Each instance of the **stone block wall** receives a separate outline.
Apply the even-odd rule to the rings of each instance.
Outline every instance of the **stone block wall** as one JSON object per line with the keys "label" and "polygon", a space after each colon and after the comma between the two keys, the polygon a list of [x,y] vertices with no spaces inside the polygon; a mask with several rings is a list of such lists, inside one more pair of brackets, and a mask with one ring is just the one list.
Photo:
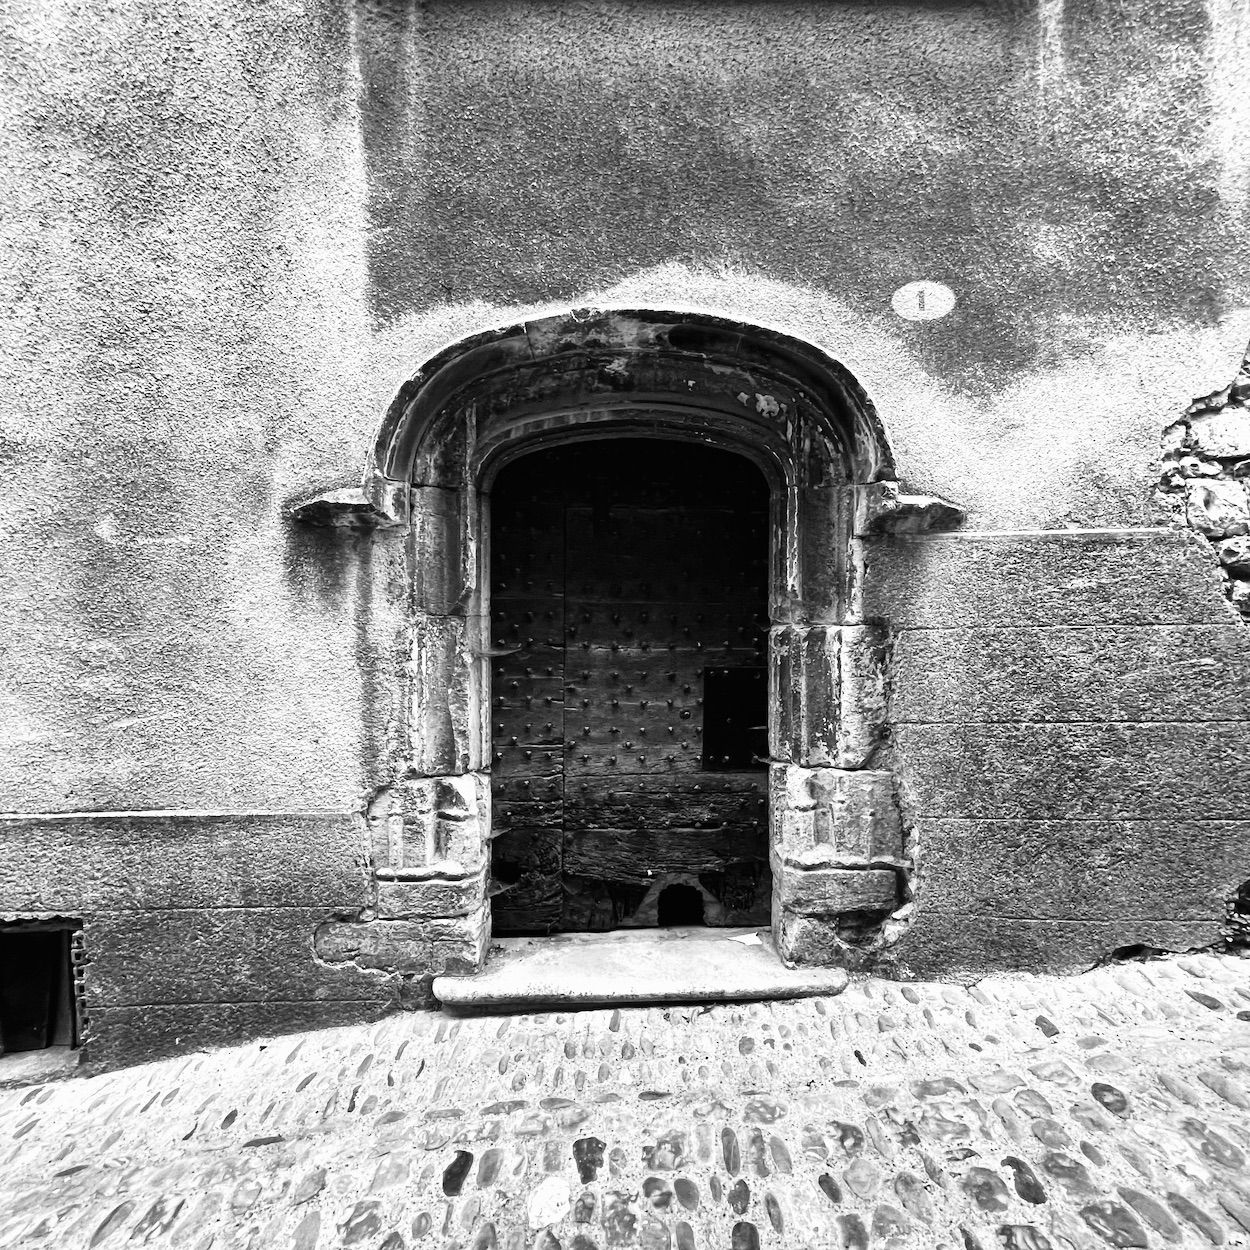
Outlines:
{"label": "stone block wall", "polygon": [[72,816],[10,816],[0,819],[0,918],[31,916],[80,918],[85,959],[80,1007],[88,1018],[84,1051],[91,1062],[109,1064],[186,1046],[230,1042],[244,1036],[371,1019],[399,1005],[397,980],[346,961],[336,964],[313,955],[312,933],[338,916],[352,914],[367,904],[366,849],[358,818],[313,811],[278,813],[129,812]]}
{"label": "stone block wall", "polygon": [[1184,950],[1217,941],[1224,902],[1250,874],[1250,775],[1245,766],[1250,710],[1250,636],[1222,596],[1209,547],[1183,530],[949,535],[878,541],[869,556],[868,608],[890,618],[894,632],[891,702],[892,741],[905,822],[910,831],[917,865],[914,916],[894,955],[900,969],[927,975],[975,974],[991,965],[1077,969],[1134,944]]}

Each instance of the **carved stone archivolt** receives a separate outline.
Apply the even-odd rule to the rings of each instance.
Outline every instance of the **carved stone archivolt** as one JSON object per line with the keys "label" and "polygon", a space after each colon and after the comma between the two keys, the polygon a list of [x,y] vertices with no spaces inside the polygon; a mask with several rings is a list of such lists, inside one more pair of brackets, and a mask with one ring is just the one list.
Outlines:
{"label": "carved stone archivolt", "polygon": [[493,479],[502,466],[538,448],[589,438],[642,437],[689,441],[737,452],[757,464],[770,490],[769,657],[770,859],[774,876],[773,928],[782,957],[792,963],[846,962],[888,941],[909,904],[914,860],[899,813],[888,752],[889,625],[862,617],[859,536],[956,526],[963,513],[947,501],[909,494],[900,483],[882,421],[848,370],[816,347],[772,330],[699,313],[659,310],[577,310],[479,334],[434,356],[400,391],[382,423],[361,488],[329,492],[296,506],[295,516],[308,524],[405,530],[412,558],[406,725],[388,784],[365,812],[377,887],[377,912],[317,938],[325,958],[350,947],[358,961],[381,967],[401,936],[420,948],[428,974],[480,964],[489,935],[489,575],[482,542]]}

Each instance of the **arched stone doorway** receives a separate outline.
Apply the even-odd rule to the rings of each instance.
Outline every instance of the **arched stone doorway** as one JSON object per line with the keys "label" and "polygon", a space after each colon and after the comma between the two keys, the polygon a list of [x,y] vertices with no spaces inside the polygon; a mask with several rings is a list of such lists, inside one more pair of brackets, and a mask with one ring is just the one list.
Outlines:
{"label": "arched stone doorway", "polygon": [[564,313],[476,336],[437,355],[403,386],[382,423],[361,490],[331,492],[299,507],[297,515],[312,523],[406,528],[410,541],[412,611],[406,717],[392,764],[394,781],[376,794],[367,811],[378,897],[372,925],[391,926],[375,941],[422,948],[408,963],[431,973],[471,969],[484,958],[490,922],[491,765],[491,662],[497,648],[491,637],[488,502],[494,477],[510,462],[539,450],[590,439],[661,438],[734,452],[755,464],[769,485],[768,634],[768,849],[772,875],[771,923],[780,956],[791,963],[844,962],[889,940],[887,921],[910,900],[912,865],[884,747],[888,622],[864,620],[859,603],[859,534],[950,525],[961,517],[954,505],[902,493],[881,421],[847,369],[813,346],[775,331],[703,314],[655,309]]}

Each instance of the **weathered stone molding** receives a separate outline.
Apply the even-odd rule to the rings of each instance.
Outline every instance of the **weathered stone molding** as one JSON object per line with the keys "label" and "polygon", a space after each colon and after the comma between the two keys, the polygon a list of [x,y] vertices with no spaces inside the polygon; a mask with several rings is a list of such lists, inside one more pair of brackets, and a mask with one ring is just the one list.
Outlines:
{"label": "weathered stone molding", "polygon": [[[847,368],[816,346],[772,328],[732,320],[712,313],[665,309],[579,309],[485,331],[450,346],[427,361],[401,389],[380,426],[366,474],[366,491],[372,499],[374,477],[417,484],[455,484],[467,448],[458,439],[431,441],[427,435],[442,413],[465,412],[486,384],[539,429],[573,408],[606,407],[613,400],[652,397],[669,408],[683,408],[692,422],[702,413],[713,438],[727,416],[755,427],[758,437],[779,446],[817,434],[793,426],[798,410],[822,414],[822,423],[840,444],[850,481],[871,482],[895,478],[894,459],[884,427],[867,395]],[[491,448],[491,431],[473,428],[470,440]]]}
{"label": "weathered stone molding", "polygon": [[423,777],[458,775],[483,768],[489,751],[486,714],[487,664],[486,618],[479,616],[436,616],[417,614],[411,624],[411,653],[408,665],[410,746],[405,771]]}
{"label": "weathered stone molding", "polygon": [[788,759],[807,766],[827,765],[840,768],[865,768],[881,744],[888,711],[889,637],[885,626],[875,625],[781,626],[771,629],[769,650],[773,696],[770,711],[770,749],[773,759]]}
{"label": "weathered stone molding", "polygon": [[948,530],[961,525],[965,518],[964,509],[939,497],[906,494],[899,482],[886,480],[854,486],[854,529],[856,537]]}
{"label": "weathered stone molding", "polygon": [[365,486],[331,489],[291,506],[291,516],[302,523],[316,526],[362,530],[401,528],[407,524],[408,509],[406,484],[387,481],[374,473],[367,481]]}
{"label": "weathered stone molding", "polygon": [[473,772],[433,777],[408,777],[383,789],[371,802],[366,817],[375,871],[396,879],[421,879],[434,876],[456,881],[485,871],[486,845],[490,823],[490,784],[486,773]]}
{"label": "weathered stone molding", "polygon": [[481,911],[486,903],[486,873],[478,873],[456,881],[438,877],[392,877],[381,869],[377,874],[375,911],[378,917],[387,919],[414,918],[427,919],[466,916]]}
{"label": "weathered stone molding", "polygon": [[[776,631],[771,650],[776,665],[773,712],[778,717],[770,747],[774,760],[770,770],[771,861],[774,874],[774,926],[778,949],[789,964],[841,963],[856,967],[899,937],[906,925],[898,922],[913,898],[914,851],[905,837],[894,777],[887,766],[890,635],[883,625]],[[809,688],[826,697],[814,706],[806,702]],[[813,682],[809,674],[814,660],[818,671]]]}
{"label": "weathered stone molding", "polygon": [[892,773],[886,770],[851,770],[774,764],[769,771],[772,805],[781,815],[774,841],[774,854],[781,864],[802,869],[837,867],[904,866],[904,844]]}

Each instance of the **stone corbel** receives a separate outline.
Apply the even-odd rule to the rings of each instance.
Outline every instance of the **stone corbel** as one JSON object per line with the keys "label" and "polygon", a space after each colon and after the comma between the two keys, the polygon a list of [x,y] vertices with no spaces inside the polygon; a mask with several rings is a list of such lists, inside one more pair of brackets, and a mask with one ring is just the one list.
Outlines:
{"label": "stone corbel", "polygon": [[939,497],[904,494],[902,486],[896,480],[855,485],[854,533],[856,537],[948,530],[958,527],[965,520],[965,512],[961,507]]}
{"label": "stone corbel", "polygon": [[366,531],[397,528],[407,525],[409,514],[409,484],[388,478],[375,471],[367,474],[361,487],[342,488],[326,491],[293,505],[291,515],[298,521],[308,525]]}

